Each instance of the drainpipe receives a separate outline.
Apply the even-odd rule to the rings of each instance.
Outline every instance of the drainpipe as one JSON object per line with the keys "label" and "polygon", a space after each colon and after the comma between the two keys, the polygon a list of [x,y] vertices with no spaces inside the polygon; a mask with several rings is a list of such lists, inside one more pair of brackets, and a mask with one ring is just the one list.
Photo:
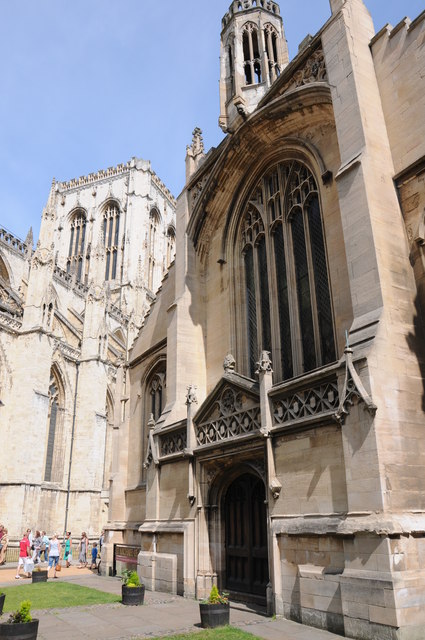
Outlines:
{"label": "drainpipe", "polygon": [[65,537],[67,530],[68,519],[69,503],[70,494],[71,472],[73,452],[74,439],[75,431],[76,411],[77,399],[78,388],[79,372],[79,360],[76,363],[76,372],[75,387],[73,409],[72,429],[71,436],[70,452],[68,474],[66,502],[65,515],[64,532]]}

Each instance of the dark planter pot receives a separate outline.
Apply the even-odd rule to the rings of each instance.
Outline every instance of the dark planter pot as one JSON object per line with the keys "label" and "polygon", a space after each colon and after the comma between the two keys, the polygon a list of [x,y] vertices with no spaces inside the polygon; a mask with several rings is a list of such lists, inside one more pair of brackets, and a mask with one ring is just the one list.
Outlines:
{"label": "dark planter pot", "polygon": [[6,597],[5,594],[1,594],[3,595],[0,595],[0,615],[2,615],[3,611],[4,604],[5,598]]}
{"label": "dark planter pot", "polygon": [[216,604],[200,603],[200,608],[201,624],[202,628],[213,628],[228,625],[229,623],[229,604]]}
{"label": "dark planter pot", "polygon": [[131,587],[122,585],[122,603],[126,605],[131,605],[135,606],[138,605],[142,605],[144,601],[145,588],[144,584],[138,587]]}
{"label": "dark planter pot", "polygon": [[41,570],[39,571],[33,571],[32,574],[32,583],[45,582],[47,582],[48,575],[48,571],[46,570]]}
{"label": "dark planter pot", "polygon": [[4,623],[0,623],[0,637],[4,640],[36,640],[37,636],[39,623],[38,619],[34,619],[28,623],[18,623],[12,624]]}

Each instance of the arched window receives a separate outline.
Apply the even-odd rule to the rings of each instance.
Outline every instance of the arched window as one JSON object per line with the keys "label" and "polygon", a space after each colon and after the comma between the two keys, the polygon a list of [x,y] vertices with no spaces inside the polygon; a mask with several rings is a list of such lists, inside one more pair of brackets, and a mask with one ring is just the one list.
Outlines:
{"label": "arched window", "polygon": [[117,275],[117,265],[118,255],[119,235],[120,211],[116,202],[109,202],[104,209],[103,216],[103,230],[105,245],[106,256],[105,275],[105,281],[116,279]]}
{"label": "arched window", "polygon": [[[144,409],[142,415],[143,422],[142,429],[142,461],[146,459],[148,449],[149,427],[153,419],[155,423],[159,420],[166,403],[166,377],[165,360],[157,364],[144,383]],[[141,471],[141,480],[144,481],[146,474],[144,467]]]}
{"label": "arched window", "polygon": [[63,479],[64,456],[64,436],[63,432],[64,416],[64,393],[59,374],[55,366],[51,368],[48,396],[49,400],[49,406],[47,423],[47,443],[45,467],[44,478],[45,482],[59,482]]}
{"label": "arched window", "polygon": [[74,214],[71,220],[70,231],[70,239],[67,263],[67,272],[75,271],[77,279],[81,281],[83,272],[84,253],[86,230],[86,216],[84,210],[77,210]]}
{"label": "arched window", "polygon": [[243,29],[242,44],[243,42],[244,67],[245,79],[247,85],[261,83],[262,79],[261,66],[258,31],[256,27],[253,23],[247,23]]}
{"label": "arched window", "polygon": [[48,303],[43,303],[42,323],[44,328],[48,331],[51,331],[53,326],[53,320],[54,316],[55,306],[52,301]]}
{"label": "arched window", "polygon": [[160,416],[164,407],[165,389],[165,373],[161,372],[155,374],[150,380],[148,388],[148,393],[150,401],[148,404],[149,406],[149,414],[156,422]]}
{"label": "arched window", "polygon": [[171,263],[174,259],[175,255],[175,231],[174,227],[169,226],[167,233],[167,256],[166,258],[167,262],[166,267],[167,265],[167,269]]}
{"label": "arched window", "polygon": [[271,351],[276,379],[287,379],[331,362],[336,358],[330,291],[321,213],[317,185],[311,171],[298,161],[289,161],[274,167],[264,175],[251,194],[242,216],[240,232],[242,254],[244,263],[246,326],[246,339],[249,373],[253,378],[260,351]]}
{"label": "arched window", "polygon": [[265,27],[264,32],[268,69],[271,82],[272,82],[279,76],[280,72],[278,63],[277,44],[277,33],[275,29],[272,25],[268,24]]}
{"label": "arched window", "polygon": [[151,291],[154,291],[155,279],[154,277],[155,273],[155,269],[157,258],[156,256],[157,252],[157,241],[158,230],[161,218],[159,212],[156,208],[153,208],[150,213],[149,220],[148,254],[148,286]]}

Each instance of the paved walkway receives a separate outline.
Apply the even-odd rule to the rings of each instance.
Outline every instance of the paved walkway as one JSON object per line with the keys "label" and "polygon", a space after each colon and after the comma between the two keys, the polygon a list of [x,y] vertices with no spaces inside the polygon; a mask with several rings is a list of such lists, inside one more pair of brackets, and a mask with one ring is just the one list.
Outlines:
{"label": "paved walkway", "polygon": [[[40,619],[38,640],[130,640],[181,633],[199,631],[199,608],[196,601],[168,594],[155,592],[145,592],[145,605],[141,607],[128,607],[119,603],[37,611],[32,612]],[[283,619],[268,618],[235,603],[231,605],[230,624],[266,640],[341,640],[341,636],[318,630]],[[121,583],[120,579],[99,576],[86,569],[79,570],[73,567],[62,571],[59,579],[108,592],[121,594]],[[0,586],[27,584],[27,580],[14,580],[15,568],[1,568],[0,573]]]}

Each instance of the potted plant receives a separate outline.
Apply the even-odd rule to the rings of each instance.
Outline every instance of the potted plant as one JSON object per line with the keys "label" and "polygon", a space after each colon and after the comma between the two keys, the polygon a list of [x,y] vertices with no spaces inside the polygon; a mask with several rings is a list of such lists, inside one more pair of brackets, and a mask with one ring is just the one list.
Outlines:
{"label": "potted plant", "polygon": [[3,611],[4,604],[5,598],[6,597],[4,593],[0,592],[0,616],[2,615]]}
{"label": "potted plant", "polygon": [[5,622],[0,624],[0,638],[7,640],[36,640],[38,631],[39,619],[33,619],[30,613],[31,603],[30,601],[22,601],[18,610],[10,614],[9,619]]}
{"label": "potted plant", "polygon": [[133,570],[125,570],[122,574],[122,603],[126,605],[139,605],[143,604],[144,600],[145,586],[141,583],[137,572]]}
{"label": "potted plant", "polygon": [[48,571],[47,569],[43,569],[42,570],[40,566],[37,566],[32,573],[32,583],[45,582],[47,582],[48,575]]}
{"label": "potted plant", "polygon": [[230,624],[229,623],[229,602],[227,594],[224,593],[220,594],[217,587],[215,584],[212,588],[208,599],[200,602],[200,606],[201,626],[204,628],[213,628]]}

